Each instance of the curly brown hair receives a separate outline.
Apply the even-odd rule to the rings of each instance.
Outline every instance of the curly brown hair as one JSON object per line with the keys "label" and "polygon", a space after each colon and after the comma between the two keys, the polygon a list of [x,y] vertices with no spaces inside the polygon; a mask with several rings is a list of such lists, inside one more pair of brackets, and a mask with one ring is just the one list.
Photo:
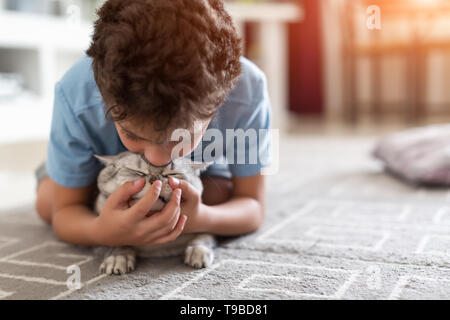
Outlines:
{"label": "curly brown hair", "polygon": [[237,81],[241,73],[241,40],[237,34],[230,17],[224,8],[222,0],[109,0],[97,11],[98,19],[95,23],[92,43],[86,53],[93,58],[92,65],[95,79],[105,103],[105,116],[111,115],[113,122],[138,118],[138,123],[150,122],[156,131],[178,126],[188,128],[198,119],[207,119],[213,116]]}

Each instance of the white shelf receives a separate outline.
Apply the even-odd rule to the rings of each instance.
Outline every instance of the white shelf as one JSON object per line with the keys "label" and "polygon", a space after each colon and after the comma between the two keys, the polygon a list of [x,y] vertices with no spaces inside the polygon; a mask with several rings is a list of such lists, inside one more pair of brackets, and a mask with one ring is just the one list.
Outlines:
{"label": "white shelf", "polygon": [[80,57],[90,44],[92,31],[92,25],[84,22],[76,26],[69,24],[65,18],[0,10],[0,30],[7,30],[7,32],[0,32],[0,72],[12,72],[19,73],[24,77],[26,88],[29,92],[13,100],[0,101],[0,111],[4,116],[0,118],[0,143],[9,143],[27,140],[42,139],[48,139],[49,135],[53,102],[54,86],[66,70]]}
{"label": "white shelf", "polygon": [[[47,99],[53,95],[54,84],[62,74],[62,71],[58,69],[62,66],[67,68],[66,64],[71,64],[77,60],[88,47],[90,42],[92,31],[92,26],[86,23],[82,23],[76,26],[70,25],[65,18],[6,11],[0,11],[0,30],[9,30],[0,34],[0,49],[16,50],[18,53],[21,50],[35,51],[37,58],[35,62],[26,57],[21,58],[19,53],[16,58],[9,58],[8,72],[13,72],[16,70],[26,73],[29,69],[38,74],[28,75],[26,81],[30,82],[39,83],[39,91],[34,88],[38,85],[27,87]],[[23,70],[23,64],[27,65],[27,70]],[[65,55],[70,58],[63,57]]]}
{"label": "white shelf", "polygon": [[0,11],[0,30],[6,30],[9,32],[2,32],[0,38],[0,46],[12,48],[32,48],[36,49],[49,48],[54,50],[69,51],[81,51],[87,48],[90,42],[90,37],[92,33],[92,26],[83,22],[78,26],[73,26],[69,24],[67,19],[49,16],[23,13],[10,11]]}
{"label": "white shelf", "polygon": [[270,21],[285,22],[292,22],[302,20],[304,16],[303,8],[292,3],[243,3],[225,2],[225,8],[236,21],[255,22],[265,22]]}

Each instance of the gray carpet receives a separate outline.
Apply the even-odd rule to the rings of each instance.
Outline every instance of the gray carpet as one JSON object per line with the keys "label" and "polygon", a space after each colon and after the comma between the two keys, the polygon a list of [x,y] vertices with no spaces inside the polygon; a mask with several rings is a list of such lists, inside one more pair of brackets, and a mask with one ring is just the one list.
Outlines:
{"label": "gray carpet", "polygon": [[[302,138],[284,137],[280,147],[280,173],[268,178],[267,220],[259,232],[241,237],[224,239],[217,250],[215,264],[209,269],[195,270],[183,265],[181,258],[139,260],[138,269],[124,276],[102,276],[97,271],[100,261],[89,248],[76,247],[60,242],[54,237],[50,228],[39,221],[30,206],[0,215],[0,299],[434,299],[450,299],[450,189],[427,189],[409,186],[384,173],[381,165],[370,158],[370,150],[375,140],[366,138]],[[67,273],[67,267],[74,264],[80,267],[82,289],[67,289],[66,280],[72,275]]]}

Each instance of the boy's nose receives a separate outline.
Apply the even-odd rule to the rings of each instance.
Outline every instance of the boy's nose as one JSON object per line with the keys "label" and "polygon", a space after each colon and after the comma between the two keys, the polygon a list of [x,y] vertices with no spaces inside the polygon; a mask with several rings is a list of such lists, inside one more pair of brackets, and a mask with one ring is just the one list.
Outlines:
{"label": "boy's nose", "polygon": [[172,161],[164,162],[165,161],[157,162],[151,161],[147,159],[151,165],[155,166],[156,167],[164,167],[170,164],[171,162]]}
{"label": "boy's nose", "polygon": [[144,155],[148,162],[154,166],[165,166],[171,163],[172,159],[171,160],[170,152],[168,155],[164,153],[158,152],[152,151],[154,152],[149,151],[144,153]]}

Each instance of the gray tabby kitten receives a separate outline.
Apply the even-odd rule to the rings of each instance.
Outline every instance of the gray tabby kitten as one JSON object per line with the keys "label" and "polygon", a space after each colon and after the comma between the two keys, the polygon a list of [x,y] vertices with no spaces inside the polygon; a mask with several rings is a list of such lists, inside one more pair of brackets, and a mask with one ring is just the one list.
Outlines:
{"label": "gray tabby kitten", "polygon": [[[150,164],[143,156],[126,151],[115,156],[96,156],[106,167],[100,171],[97,181],[99,193],[96,199],[94,209],[97,214],[101,212],[108,197],[124,183],[146,177],[146,184],[140,192],[133,196],[133,199],[140,199],[150,188],[152,181],[160,180],[162,185],[159,199],[151,209],[160,211],[170,199],[172,191],[168,181],[170,177],[186,180],[202,193],[203,187],[199,175],[200,169],[204,168],[210,164],[195,164],[190,159],[184,158],[176,159],[166,166],[156,167]],[[136,255],[143,257],[165,257],[184,254],[184,262],[192,267],[199,268],[207,267],[212,264],[214,258],[215,236],[208,234],[182,234],[174,242],[148,247],[130,247],[98,248],[104,256],[104,260],[100,267],[100,272],[108,274],[124,274],[135,269]]]}

